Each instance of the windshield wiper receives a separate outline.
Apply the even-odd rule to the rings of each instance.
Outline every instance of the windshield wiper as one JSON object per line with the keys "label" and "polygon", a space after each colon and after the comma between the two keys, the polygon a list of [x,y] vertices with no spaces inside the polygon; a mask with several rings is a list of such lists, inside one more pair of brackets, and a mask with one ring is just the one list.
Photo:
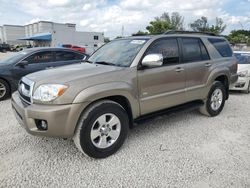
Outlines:
{"label": "windshield wiper", "polygon": [[116,64],[104,61],[100,61],[98,62],[98,61],[93,63],[97,64],[108,65],[116,66]]}
{"label": "windshield wiper", "polygon": [[92,64],[94,62],[87,60],[85,60],[81,63],[88,62],[86,63],[91,63]]}

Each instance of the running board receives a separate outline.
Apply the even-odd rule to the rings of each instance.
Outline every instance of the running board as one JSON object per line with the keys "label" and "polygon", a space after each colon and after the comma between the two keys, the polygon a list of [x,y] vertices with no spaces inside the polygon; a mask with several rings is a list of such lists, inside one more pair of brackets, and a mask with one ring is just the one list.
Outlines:
{"label": "running board", "polygon": [[134,120],[135,123],[138,123],[142,121],[162,115],[169,115],[175,113],[186,111],[191,111],[196,110],[203,105],[204,105],[204,102],[202,101],[193,101],[184,104],[169,108],[152,113],[144,115]]}

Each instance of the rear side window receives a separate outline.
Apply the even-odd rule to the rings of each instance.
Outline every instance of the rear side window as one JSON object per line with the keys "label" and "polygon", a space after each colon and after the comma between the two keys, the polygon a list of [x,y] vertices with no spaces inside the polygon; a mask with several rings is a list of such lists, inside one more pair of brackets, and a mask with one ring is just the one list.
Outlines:
{"label": "rear side window", "polygon": [[155,42],[149,47],[147,52],[146,55],[153,54],[162,54],[163,56],[163,64],[172,64],[179,63],[179,53],[177,39],[160,39]]}
{"label": "rear side window", "polygon": [[216,49],[222,57],[230,57],[234,54],[233,53],[230,46],[229,45],[227,41],[223,39],[209,38],[208,40]]}
{"label": "rear side window", "polygon": [[62,61],[77,60],[82,60],[84,57],[85,56],[77,53],[64,51],[59,51],[57,52],[56,53],[56,61]]}
{"label": "rear side window", "polygon": [[25,59],[26,60],[27,60],[29,64],[40,63],[45,63],[53,61],[53,56],[51,51],[47,51],[43,52],[40,52],[36,53]]}
{"label": "rear side window", "polygon": [[200,61],[209,60],[209,56],[206,49],[204,45],[199,38],[182,38],[183,54],[183,61],[186,62],[193,62]]}

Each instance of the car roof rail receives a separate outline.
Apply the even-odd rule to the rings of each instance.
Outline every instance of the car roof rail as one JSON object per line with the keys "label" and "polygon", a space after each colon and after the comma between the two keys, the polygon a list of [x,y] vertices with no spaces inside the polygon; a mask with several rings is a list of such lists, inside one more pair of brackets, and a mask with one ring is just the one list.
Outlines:
{"label": "car roof rail", "polygon": [[197,34],[204,35],[215,36],[219,36],[217,34],[210,32],[203,32],[193,31],[189,31],[175,30],[169,30],[163,34]]}

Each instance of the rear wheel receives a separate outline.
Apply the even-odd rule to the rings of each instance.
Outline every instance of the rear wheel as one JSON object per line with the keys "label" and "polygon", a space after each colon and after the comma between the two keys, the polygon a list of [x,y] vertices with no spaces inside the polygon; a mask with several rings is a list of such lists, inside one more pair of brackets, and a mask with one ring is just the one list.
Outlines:
{"label": "rear wheel", "polygon": [[125,140],[127,136],[129,126],[129,122],[127,114],[125,110],[122,106],[117,103],[107,100],[103,100],[105,101],[100,101],[92,105],[84,112],[80,118],[76,132],[74,137],[74,141],[78,149],[88,156],[95,158],[104,158],[109,156],[113,154],[121,147]]}
{"label": "rear wheel", "polygon": [[8,84],[5,80],[0,79],[0,101],[3,100],[4,100],[10,96],[10,88]]}
{"label": "rear wheel", "polygon": [[217,81],[215,81],[212,86],[210,90],[207,98],[204,105],[199,109],[202,114],[209,116],[217,116],[223,110],[225,102],[226,96],[226,88],[221,82]]}

